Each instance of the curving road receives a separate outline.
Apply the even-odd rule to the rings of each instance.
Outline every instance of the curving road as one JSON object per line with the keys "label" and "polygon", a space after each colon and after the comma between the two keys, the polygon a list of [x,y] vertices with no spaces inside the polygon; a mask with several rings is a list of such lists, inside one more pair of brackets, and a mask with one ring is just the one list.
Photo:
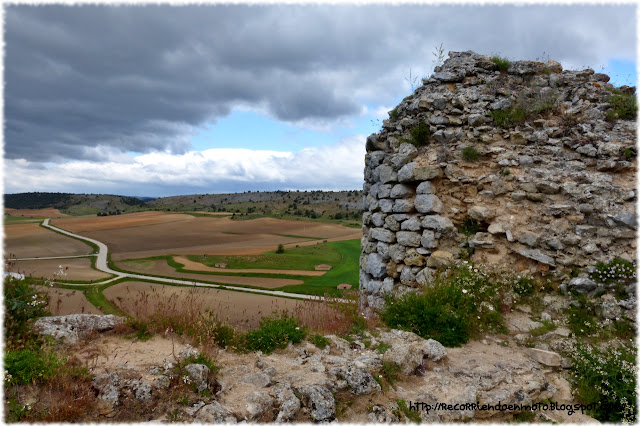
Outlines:
{"label": "curving road", "polygon": [[[85,237],[62,229],[49,224],[50,219],[48,218],[43,221],[42,226],[63,234],[79,239],[91,242],[99,247],[99,251],[96,260],[96,269],[106,273],[115,275],[115,277],[106,281],[102,281],[95,285],[100,285],[123,278],[127,278],[142,279],[162,283],[188,285],[191,286],[217,288],[223,290],[237,291],[246,292],[271,296],[281,296],[291,298],[311,300],[323,300],[323,297],[310,295],[282,292],[284,291],[272,291],[250,288],[234,288],[228,285],[222,285],[185,280],[157,277],[116,271],[109,268],[107,260],[108,248],[105,244],[97,240]],[[88,285],[86,284],[64,284],[67,285]]]}

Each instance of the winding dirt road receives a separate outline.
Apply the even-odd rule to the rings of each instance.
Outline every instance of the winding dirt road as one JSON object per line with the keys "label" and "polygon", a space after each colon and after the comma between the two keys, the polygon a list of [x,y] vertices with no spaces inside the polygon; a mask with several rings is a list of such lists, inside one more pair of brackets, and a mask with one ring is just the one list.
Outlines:
{"label": "winding dirt road", "polygon": [[[223,290],[237,291],[260,294],[270,296],[276,296],[299,299],[314,300],[322,300],[322,296],[316,296],[283,292],[284,291],[272,291],[250,288],[234,288],[230,285],[222,285],[206,283],[189,280],[184,280],[158,277],[141,274],[135,274],[117,271],[108,267],[108,247],[103,243],[97,240],[79,235],[54,226],[49,223],[51,219],[47,218],[42,223],[43,226],[52,230],[72,237],[90,242],[98,246],[99,250],[96,260],[96,269],[106,273],[115,275],[115,277],[106,281],[102,281],[96,285],[100,285],[124,278],[140,279],[162,283],[186,285],[200,287],[206,287],[215,288]],[[75,284],[77,285],[87,285],[85,284]]]}

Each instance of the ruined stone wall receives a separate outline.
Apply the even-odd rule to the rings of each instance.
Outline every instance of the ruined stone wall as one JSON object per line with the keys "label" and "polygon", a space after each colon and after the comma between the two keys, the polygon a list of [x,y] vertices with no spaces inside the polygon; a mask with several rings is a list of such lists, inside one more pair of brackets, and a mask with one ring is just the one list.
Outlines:
{"label": "ruined stone wall", "polygon": [[[617,257],[635,260],[636,239],[636,119],[618,119],[612,111],[612,93],[633,93],[634,88],[622,87],[618,92],[608,83],[609,77],[591,70],[565,71],[555,60],[545,63],[526,61],[511,62],[507,71],[500,72],[492,58],[470,52],[450,52],[447,61],[409,97],[405,98],[383,123],[382,131],[368,137],[366,147],[362,252],[360,260],[360,286],[362,306],[380,307],[385,292],[399,293],[428,284],[437,268],[467,256],[477,264],[492,264],[514,271],[544,272],[560,280],[568,280],[570,272]],[[409,143],[421,139],[418,130],[421,122],[428,133],[424,145]],[[465,223],[479,226],[474,234]]]}

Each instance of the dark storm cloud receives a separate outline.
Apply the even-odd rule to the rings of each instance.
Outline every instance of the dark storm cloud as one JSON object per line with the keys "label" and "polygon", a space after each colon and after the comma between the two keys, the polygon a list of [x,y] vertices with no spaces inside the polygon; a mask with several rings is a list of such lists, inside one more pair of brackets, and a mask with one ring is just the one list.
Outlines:
{"label": "dark storm cloud", "polygon": [[100,146],[135,152],[166,151],[179,154],[189,150],[189,138],[197,126],[228,114],[236,104],[258,108],[281,121],[329,122],[361,113],[364,101],[380,105],[392,103],[403,84],[403,74],[412,66],[426,72],[431,64],[433,47],[443,41],[447,50],[475,50],[486,54],[499,53],[515,58],[527,58],[545,52],[553,59],[595,65],[611,54],[633,60],[635,35],[635,7],[584,7],[358,6],[206,6],[179,7],[161,6],[10,6],[6,8],[5,37],[5,150],[7,158],[40,161],[75,159],[99,160]]}

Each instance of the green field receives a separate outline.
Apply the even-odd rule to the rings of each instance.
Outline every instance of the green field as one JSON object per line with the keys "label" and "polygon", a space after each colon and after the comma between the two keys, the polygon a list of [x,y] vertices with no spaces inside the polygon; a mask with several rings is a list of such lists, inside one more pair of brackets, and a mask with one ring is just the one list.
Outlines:
{"label": "green field", "polygon": [[[227,263],[229,269],[314,270],[315,265],[323,263],[331,265],[332,269],[321,276],[310,276],[275,273],[234,272],[227,271],[219,272],[195,271],[184,269],[182,264],[173,261],[173,255],[162,256],[124,261],[123,264],[132,263],[140,265],[153,265],[151,261],[164,260],[178,272],[201,274],[203,282],[215,282],[215,275],[273,278],[288,278],[302,280],[303,284],[270,289],[302,294],[339,296],[341,291],[336,288],[341,283],[351,284],[354,290],[358,288],[358,283],[360,247],[360,239],[353,240],[332,242],[288,249],[282,255],[271,252],[253,256],[209,256],[205,259],[198,255],[187,255],[191,260],[211,266],[219,262]],[[235,286],[225,285],[230,288]]]}
{"label": "green field", "polygon": [[191,260],[202,263],[207,266],[213,267],[218,263],[225,263],[229,269],[264,269],[287,270],[315,270],[315,266],[321,264],[327,264],[333,266],[338,265],[342,258],[341,252],[335,247],[333,243],[320,243],[316,245],[286,248],[284,253],[277,254],[273,251],[258,255],[210,255],[205,257],[198,255],[187,255],[186,257]]}
{"label": "green field", "polygon": [[345,241],[331,242],[327,244],[332,247],[341,254],[341,261],[324,275],[307,280],[304,284],[293,286],[286,286],[279,289],[280,290],[295,293],[300,293],[318,295],[323,295],[326,293],[333,295],[339,294],[337,287],[341,283],[352,284],[352,290],[358,289],[359,277],[359,258],[361,251],[359,239]]}

